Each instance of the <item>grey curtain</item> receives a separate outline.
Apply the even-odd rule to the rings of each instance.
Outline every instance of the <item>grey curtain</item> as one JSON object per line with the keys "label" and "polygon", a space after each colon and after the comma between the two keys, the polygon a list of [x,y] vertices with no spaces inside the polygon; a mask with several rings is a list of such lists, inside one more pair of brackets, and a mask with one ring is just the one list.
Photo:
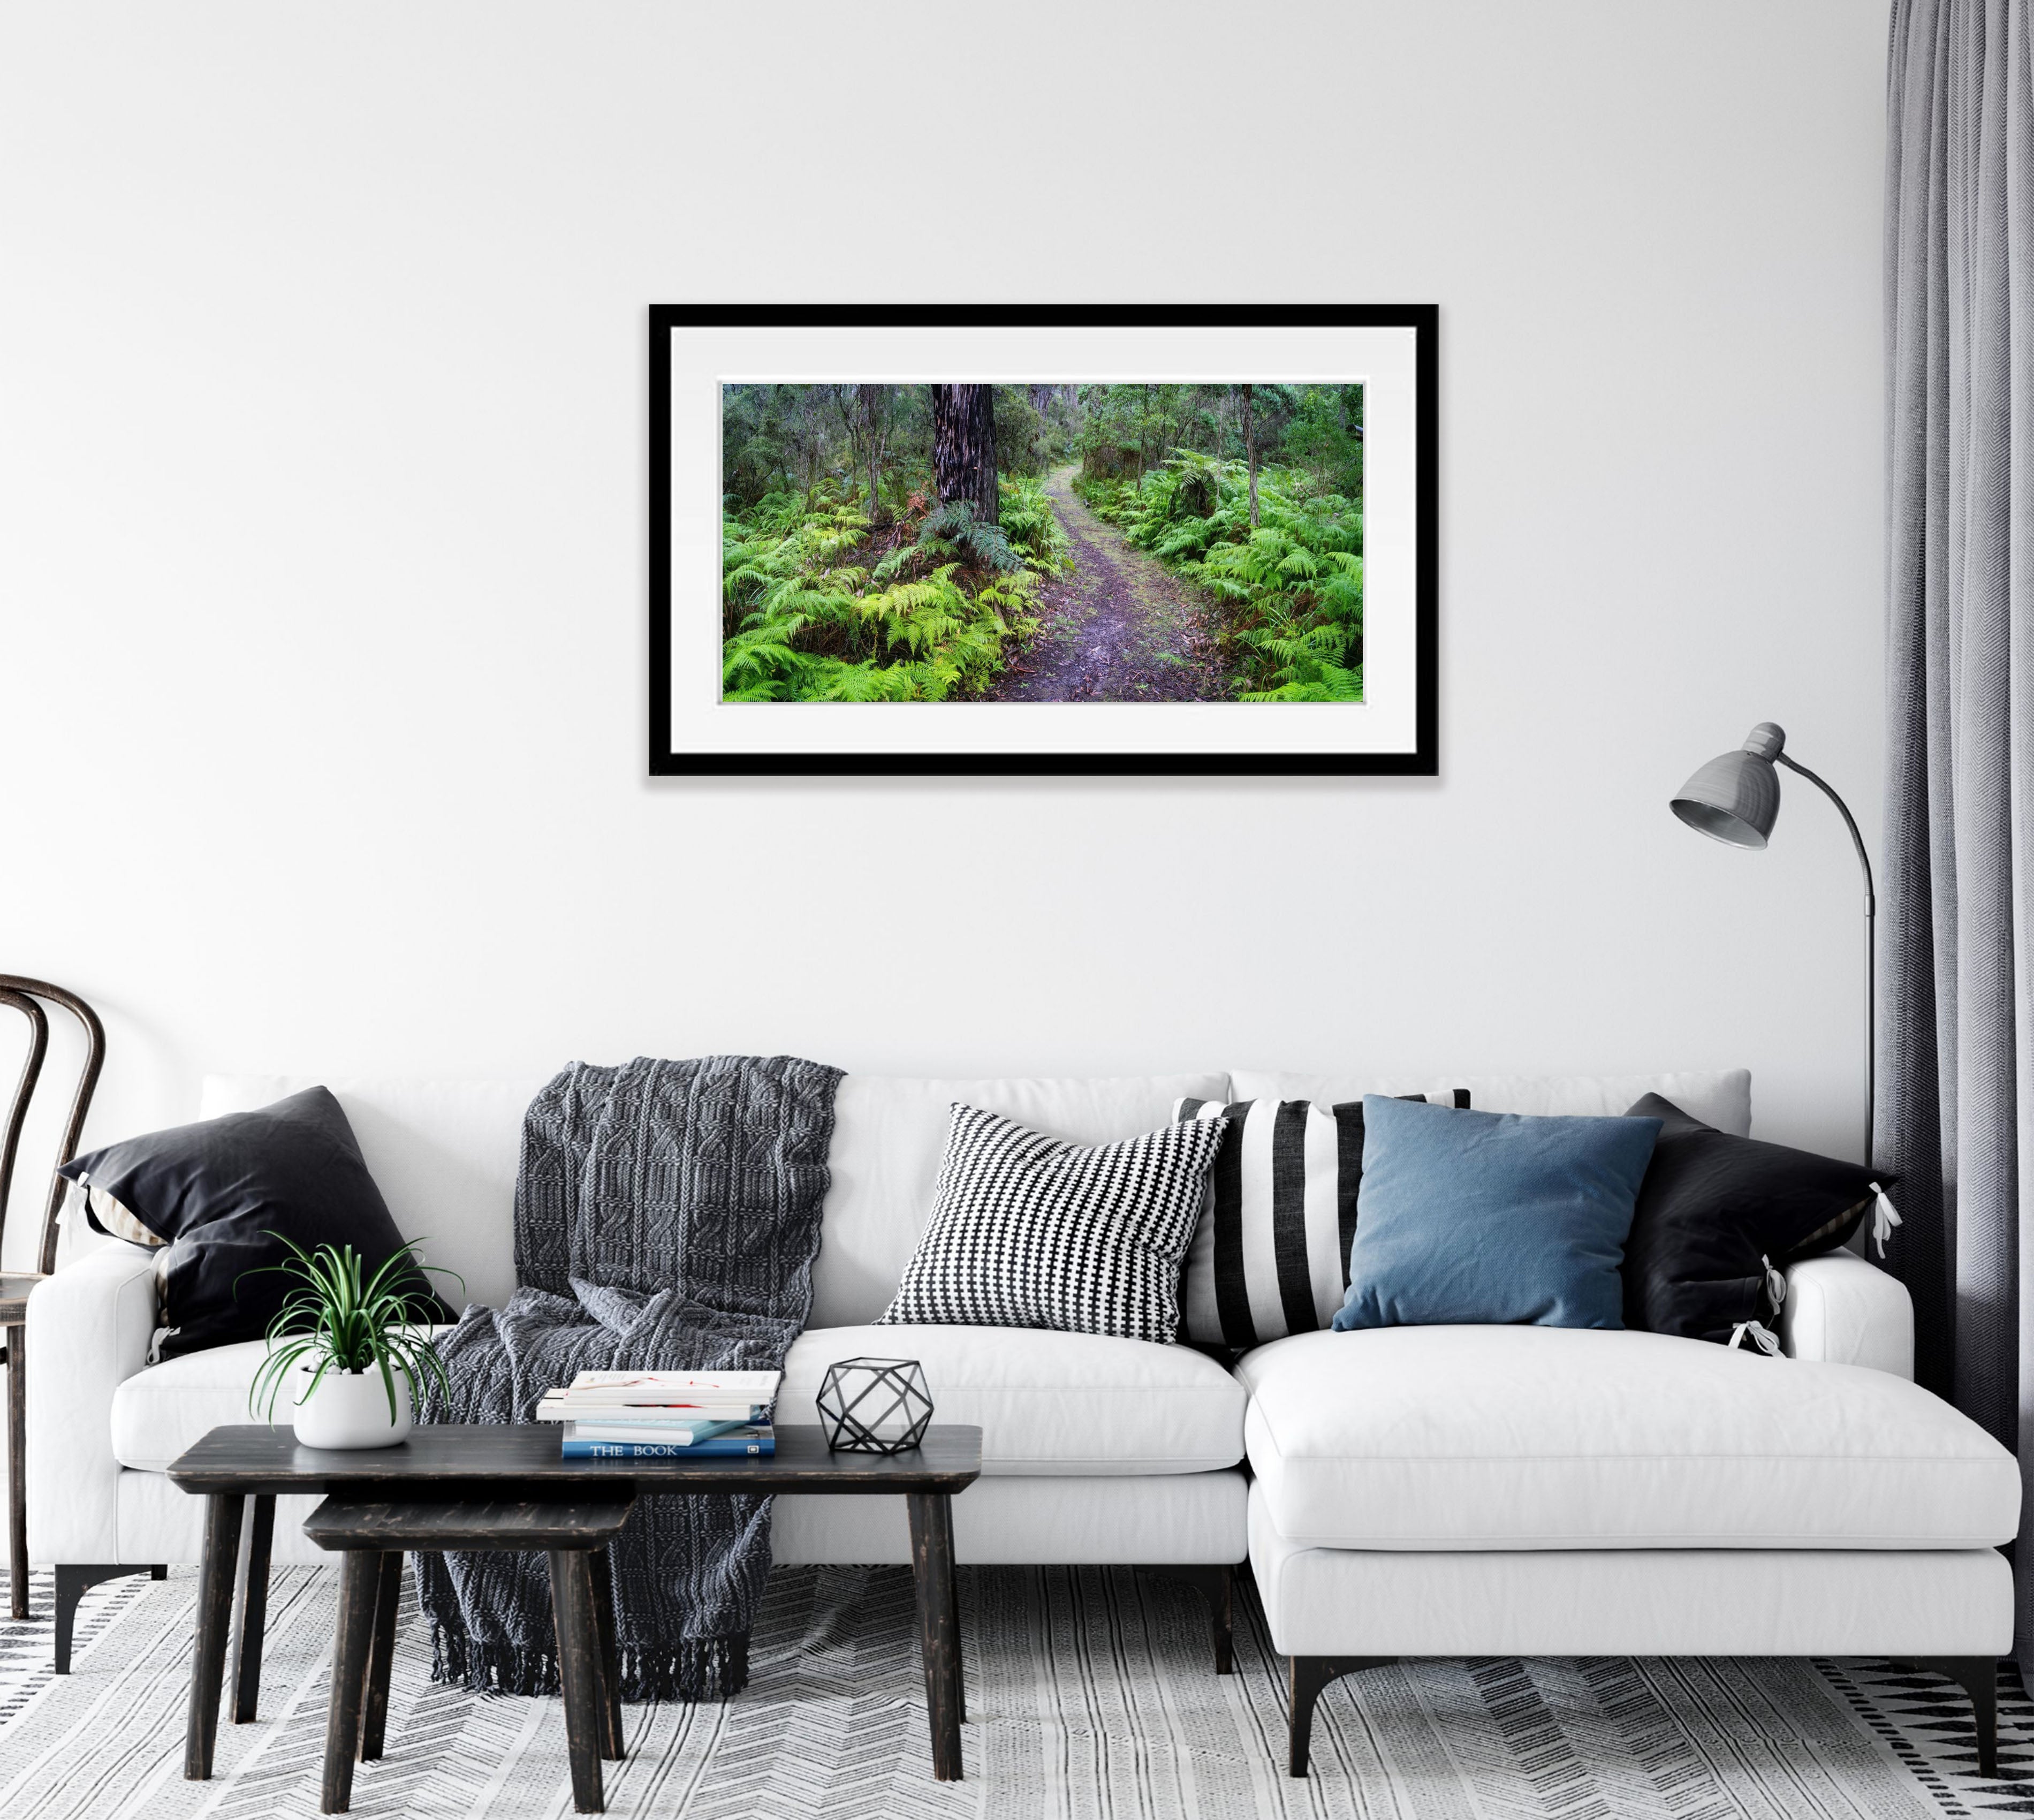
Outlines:
{"label": "grey curtain", "polygon": [[[2028,1461],[2034,1447],[2034,1294],[2022,1293],[2029,1191],[2034,1183],[2034,699],[2029,696],[2034,605],[2034,74],[2030,73],[2029,0],[1894,0],[1890,43],[1886,274],[1887,422],[1887,771],[1878,1160],[1904,1178],[1896,1195],[1905,1218],[1889,1255],[1916,1304],[1919,1375]],[[2034,1667],[2034,1559],[2022,1529],[2017,1657]]]}

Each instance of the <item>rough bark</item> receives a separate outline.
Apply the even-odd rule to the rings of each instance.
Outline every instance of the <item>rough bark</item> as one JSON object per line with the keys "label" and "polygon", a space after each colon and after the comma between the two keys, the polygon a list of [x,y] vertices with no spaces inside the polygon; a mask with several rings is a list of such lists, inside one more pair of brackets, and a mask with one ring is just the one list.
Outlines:
{"label": "rough bark", "polygon": [[973,505],[976,521],[994,524],[1000,522],[992,393],[989,385],[933,385],[935,478],[942,505],[963,499]]}

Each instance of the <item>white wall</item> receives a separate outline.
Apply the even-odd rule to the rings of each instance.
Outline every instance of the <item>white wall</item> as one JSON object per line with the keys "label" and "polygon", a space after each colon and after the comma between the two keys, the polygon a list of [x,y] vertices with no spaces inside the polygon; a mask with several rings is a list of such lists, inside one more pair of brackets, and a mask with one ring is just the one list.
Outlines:
{"label": "white wall", "polygon": [[[36,0],[0,24],[0,965],[73,983],[104,1010],[113,1051],[93,1135],[189,1116],[205,1070],[505,1071],[636,1053],[789,1049],[861,1070],[1103,1071],[1225,1064],[1591,1070],[1748,1064],[1763,1132],[1846,1149],[1859,1124],[1858,889],[1837,818],[1794,783],[1771,850],[1743,857],[1682,831],[1664,803],[1692,767],[1771,715],[1878,828],[1879,734],[1878,231],[1884,13],[1860,0],[1129,6],[696,8],[673,4],[89,5]],[[644,778],[644,306],[691,300],[1436,301],[1443,306],[1443,775],[1436,781],[709,783]]]}

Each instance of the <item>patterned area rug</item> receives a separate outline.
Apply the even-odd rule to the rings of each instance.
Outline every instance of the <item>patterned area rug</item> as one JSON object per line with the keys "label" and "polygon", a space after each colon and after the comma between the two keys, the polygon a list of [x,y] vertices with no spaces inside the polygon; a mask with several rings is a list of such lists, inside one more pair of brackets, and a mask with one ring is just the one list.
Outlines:
{"label": "patterned area rug", "polygon": [[[964,1815],[997,1820],[1233,1820],[1255,1815],[1387,1820],[1859,1820],[2034,1811],[2034,1709],[2014,1687],[2002,1703],[2002,1777],[1977,1779],[1968,1705],[1947,1683],[1878,1664],[1642,1660],[1426,1662],[1342,1681],[1320,1702],[1310,1781],[1284,1777],[1282,1670],[1253,1600],[1242,1600],[1234,1677],[1211,1673],[1204,1606],[1191,1590],[1122,1570],[963,1570],[960,1588],[968,1683],[964,1783],[933,1781],[909,1579],[903,1570],[789,1569],[775,1574],[754,1641],[752,1686],[728,1706],[628,1709],[628,1761],[607,1767],[609,1811],[617,1815],[893,1820]],[[72,1676],[51,1674],[47,1578],[35,1585],[36,1622],[0,1628],[0,1814],[8,1820],[165,1820],[200,1815],[265,1820],[317,1814],[336,1573],[296,1567],[276,1573],[260,1721],[221,1728],[216,1779],[201,1784],[181,1777],[195,1571],[111,1582],[87,1596]],[[561,1820],[572,1811],[559,1702],[476,1695],[432,1685],[412,1597],[405,1601],[384,1761],[358,1769],[352,1811],[396,1820]]]}

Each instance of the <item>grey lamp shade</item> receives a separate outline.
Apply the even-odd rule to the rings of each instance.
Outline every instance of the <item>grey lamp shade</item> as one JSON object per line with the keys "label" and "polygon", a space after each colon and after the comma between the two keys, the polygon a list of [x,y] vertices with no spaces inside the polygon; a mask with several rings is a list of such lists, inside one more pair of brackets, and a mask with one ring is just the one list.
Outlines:
{"label": "grey lamp shade", "polygon": [[1726,843],[1754,850],[1765,848],[1777,818],[1781,792],[1774,761],[1784,747],[1784,733],[1774,723],[1763,722],[1753,729],[1743,747],[1704,764],[1671,801],[1674,813],[1688,826]]}

